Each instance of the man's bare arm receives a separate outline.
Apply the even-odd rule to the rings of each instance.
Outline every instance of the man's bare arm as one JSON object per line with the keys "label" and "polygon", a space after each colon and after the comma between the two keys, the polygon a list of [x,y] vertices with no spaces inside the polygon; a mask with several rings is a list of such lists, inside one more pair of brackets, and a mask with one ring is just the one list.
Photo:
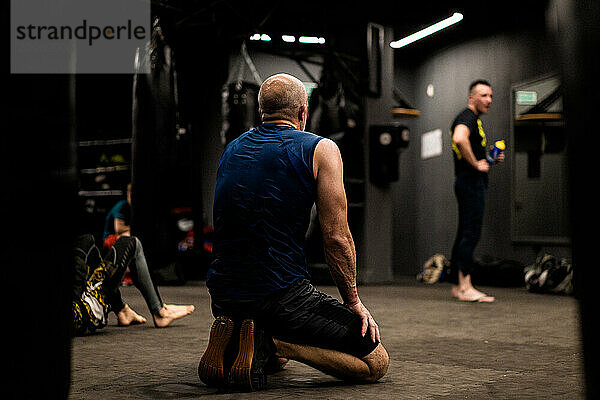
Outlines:
{"label": "man's bare arm", "polygon": [[330,267],[332,276],[339,290],[343,300],[347,304],[353,304],[359,301],[356,286],[356,256],[354,244],[347,222],[347,204],[343,180],[343,169],[341,157],[338,149],[334,142],[324,138],[318,145],[315,151],[314,167],[317,181],[317,207],[324,244],[326,261]]}
{"label": "man's bare arm", "polygon": [[469,139],[470,132],[467,126],[460,124],[455,127],[452,139],[457,146],[463,158],[475,169],[482,172],[486,172],[489,171],[489,163],[485,159],[477,160],[474,155]]}
{"label": "man's bare arm", "polygon": [[363,337],[369,331],[373,341],[380,340],[379,329],[372,316],[360,300],[356,285],[356,253],[354,244],[347,220],[347,203],[343,180],[343,166],[340,153],[336,144],[328,139],[323,139],[318,143],[314,156],[313,169],[317,182],[317,209],[322,232],[326,261],[329,266],[331,274],[345,304],[363,320],[362,331]]}

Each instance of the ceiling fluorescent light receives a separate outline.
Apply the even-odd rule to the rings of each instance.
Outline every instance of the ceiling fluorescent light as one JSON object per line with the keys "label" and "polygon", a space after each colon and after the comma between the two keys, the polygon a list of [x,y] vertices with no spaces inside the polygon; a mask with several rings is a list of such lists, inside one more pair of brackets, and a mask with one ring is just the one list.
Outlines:
{"label": "ceiling fluorescent light", "polygon": [[391,42],[390,45],[393,48],[400,48],[421,39],[434,33],[450,26],[462,20],[463,19],[463,15],[459,13],[454,13],[452,16],[445,19],[419,31],[404,38],[396,41]]}
{"label": "ceiling fluorescent light", "polygon": [[301,36],[298,41],[301,43],[321,44],[323,44],[325,43],[325,39],[322,37],[305,36]]}
{"label": "ceiling fluorescent light", "polygon": [[295,36],[289,35],[282,35],[281,37],[284,42],[292,43],[296,41]]}
{"label": "ceiling fluorescent light", "polygon": [[258,40],[265,41],[271,41],[270,35],[264,34],[254,33],[256,34],[251,35],[249,39],[254,41]]}

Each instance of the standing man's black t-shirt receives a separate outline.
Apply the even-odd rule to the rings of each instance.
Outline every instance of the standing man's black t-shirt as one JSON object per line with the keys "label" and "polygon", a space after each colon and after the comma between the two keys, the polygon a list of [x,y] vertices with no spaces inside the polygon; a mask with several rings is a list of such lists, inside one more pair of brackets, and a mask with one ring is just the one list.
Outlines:
{"label": "standing man's black t-shirt", "polygon": [[[470,130],[469,139],[472,150],[475,157],[478,161],[486,157],[486,136],[483,129],[481,121],[470,108],[465,108],[455,119],[451,126],[450,133],[452,138],[456,126],[461,124],[466,126]],[[487,178],[487,173],[478,171],[465,160],[459,150],[456,144],[452,141],[453,154],[455,169],[455,174],[464,173],[483,176]]]}

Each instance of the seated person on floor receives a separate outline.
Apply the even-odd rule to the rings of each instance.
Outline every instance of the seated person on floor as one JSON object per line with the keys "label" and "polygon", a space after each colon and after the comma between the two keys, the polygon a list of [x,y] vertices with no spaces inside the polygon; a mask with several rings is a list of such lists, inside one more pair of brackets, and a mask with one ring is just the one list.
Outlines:
{"label": "seated person on floor", "polygon": [[72,304],[74,334],[81,335],[90,334],[107,325],[109,311],[116,313],[118,326],[146,323],[146,319],[123,302],[119,288],[124,274],[128,267],[131,271],[134,284],[140,291],[144,298],[153,317],[154,325],[158,328],[166,327],[174,321],[187,315],[194,311],[194,305],[171,305],[163,303],[156,287],[152,282],[141,243],[135,236],[121,236],[114,244],[103,259],[99,250],[96,246],[93,235],[87,234],[80,236],[77,240],[73,250],[72,258],[74,277],[73,283]]}
{"label": "seated person on floor", "polygon": [[[198,373],[201,380],[210,386],[260,391],[266,384],[266,373],[277,370],[289,359],[297,360],[338,378],[353,382],[376,382],[387,372],[389,357],[381,342],[378,325],[359,298],[356,283],[356,252],[347,221],[347,205],[344,187],[341,155],[336,144],[332,141],[304,131],[308,109],[308,97],[303,84],[291,75],[279,74],[266,79],[259,90],[259,103],[262,125],[243,134],[227,146],[218,168],[214,207],[215,235],[213,247],[214,260],[208,273],[206,282],[211,298],[211,307],[215,320],[210,330],[208,345],[199,362]],[[316,290],[309,281],[304,245],[312,207],[315,201],[322,230],[326,259],[343,303]]]}
{"label": "seated person on floor", "polygon": [[132,199],[132,185],[130,182],[127,186],[126,195],[126,199],[121,200],[115,204],[111,210],[106,214],[103,238],[103,244],[105,248],[109,249],[120,236],[131,236],[131,231],[130,222],[132,213],[131,209]]}

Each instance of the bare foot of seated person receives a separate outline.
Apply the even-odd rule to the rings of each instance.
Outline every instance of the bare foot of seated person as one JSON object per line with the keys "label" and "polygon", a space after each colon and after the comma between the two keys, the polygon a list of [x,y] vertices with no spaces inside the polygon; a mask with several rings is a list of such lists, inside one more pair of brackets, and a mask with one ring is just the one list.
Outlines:
{"label": "bare foot of seated person", "polygon": [[153,315],[154,324],[157,328],[161,328],[165,327],[169,325],[174,321],[178,319],[182,318],[192,313],[195,309],[193,305],[174,305],[164,304],[162,308],[159,313]]}
{"label": "bare foot of seated person", "polygon": [[122,310],[117,313],[117,318],[118,326],[126,326],[138,324],[143,324],[147,321],[144,317],[138,314],[131,308],[126,303]]}

